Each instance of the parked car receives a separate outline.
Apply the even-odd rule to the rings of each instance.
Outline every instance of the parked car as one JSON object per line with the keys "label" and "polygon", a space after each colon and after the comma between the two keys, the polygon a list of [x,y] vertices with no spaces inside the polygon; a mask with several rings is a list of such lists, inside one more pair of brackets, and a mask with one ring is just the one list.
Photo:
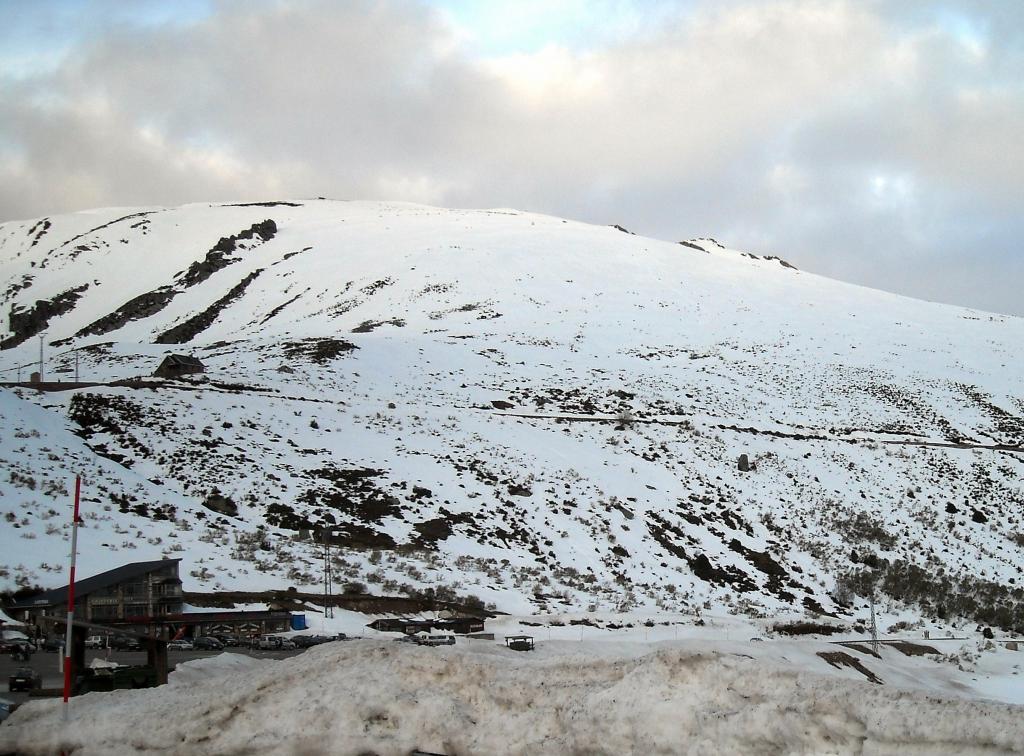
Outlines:
{"label": "parked car", "polygon": [[38,690],[42,687],[42,678],[40,674],[30,667],[21,667],[16,670],[14,674],[9,677],[8,688],[10,692]]}
{"label": "parked car", "polygon": [[17,640],[12,643],[9,650],[13,661],[29,661],[31,656],[36,650],[35,646],[24,640]]}
{"label": "parked car", "polygon": [[51,636],[42,641],[40,648],[44,651],[51,652],[58,652],[63,650],[65,638],[57,636]]}
{"label": "parked car", "polygon": [[210,650],[219,651],[223,650],[224,646],[218,639],[210,636],[202,636],[195,638],[192,642],[193,648],[197,650]]}
{"label": "parked car", "polygon": [[278,638],[278,649],[283,650],[292,650],[296,649],[296,645],[294,641],[288,638]]}
{"label": "parked car", "polygon": [[185,639],[168,641],[167,648],[170,650],[193,650],[194,646],[193,643]]}
{"label": "parked car", "polygon": [[155,667],[147,665],[118,665],[112,667],[86,668],[82,669],[72,686],[74,695],[97,691],[109,691],[123,689],[135,689],[151,687],[155,687],[157,683],[157,672]]}
{"label": "parked car", "polygon": [[455,635],[430,635],[418,641],[423,645],[431,646],[452,645],[456,643]]}
{"label": "parked car", "polygon": [[115,635],[109,639],[109,648],[116,650],[141,650],[141,644],[138,638],[132,636],[122,635]]}
{"label": "parked car", "polygon": [[104,636],[98,635],[87,636],[85,643],[85,647],[91,649],[97,649],[105,647],[105,640]]}
{"label": "parked car", "polygon": [[16,704],[4,698],[0,698],[0,723],[7,719],[17,706]]}
{"label": "parked car", "polygon": [[257,650],[276,650],[278,647],[278,643],[279,639],[273,636],[263,636],[255,640]]}

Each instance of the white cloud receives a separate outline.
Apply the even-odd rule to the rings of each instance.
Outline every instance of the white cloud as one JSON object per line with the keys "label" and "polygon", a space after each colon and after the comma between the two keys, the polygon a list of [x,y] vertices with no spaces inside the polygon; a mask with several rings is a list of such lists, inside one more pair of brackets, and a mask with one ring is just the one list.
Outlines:
{"label": "white cloud", "polygon": [[[638,21],[637,3],[605,3],[626,20],[630,35],[591,32],[586,45],[565,30],[577,8],[571,1],[555,10],[556,38],[492,56],[461,26],[465,18],[408,0],[223,4],[212,14],[187,24],[117,27],[88,36],[55,70],[9,79],[0,90],[0,218],[26,217],[96,205],[165,204],[209,199],[318,195],[404,199],[454,205],[515,206],[626,226],[668,239],[711,233],[843,278],[1020,313],[1024,306],[1000,288],[1024,226],[1015,205],[1024,193],[1024,110],[1022,37],[1008,28],[1018,17],[991,5],[975,24],[954,24],[927,3],[892,4],[845,0],[703,3],[681,9],[659,2],[656,26]],[[935,262],[927,276],[893,275],[894,253]],[[988,291],[961,275],[967,258],[992,281]],[[973,232],[984,248],[962,249]]]}

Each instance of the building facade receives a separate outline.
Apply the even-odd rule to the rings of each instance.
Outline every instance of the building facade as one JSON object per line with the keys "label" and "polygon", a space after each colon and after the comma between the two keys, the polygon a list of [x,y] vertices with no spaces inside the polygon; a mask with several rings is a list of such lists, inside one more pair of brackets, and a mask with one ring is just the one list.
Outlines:
{"label": "building facade", "polygon": [[[182,584],[178,576],[179,559],[165,559],[157,561],[133,563],[75,582],[75,617],[85,621],[113,625],[132,622],[142,618],[158,618],[181,613],[183,609]],[[51,622],[44,617],[63,617],[67,611],[68,590],[65,586],[21,599],[6,609],[11,616],[39,628],[44,632],[49,631]]]}

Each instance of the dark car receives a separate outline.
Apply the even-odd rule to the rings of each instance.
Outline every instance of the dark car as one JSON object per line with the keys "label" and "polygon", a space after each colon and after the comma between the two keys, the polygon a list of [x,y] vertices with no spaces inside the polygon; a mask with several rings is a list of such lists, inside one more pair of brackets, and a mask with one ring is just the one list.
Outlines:
{"label": "dark car", "polygon": [[42,641],[41,650],[49,652],[55,652],[60,651],[63,649],[65,638],[57,636],[51,636]]}
{"label": "dark car", "polygon": [[42,678],[40,674],[30,667],[23,667],[18,669],[9,677],[8,688],[10,692],[38,690],[42,687]]}
{"label": "dark car", "polygon": [[138,638],[125,635],[115,635],[110,640],[110,648],[117,650],[141,650],[141,644]]}
{"label": "dark car", "polygon": [[19,640],[13,643],[9,651],[14,661],[29,661],[31,656],[36,650],[35,646],[26,641]]}
{"label": "dark car", "polygon": [[218,639],[208,636],[202,636],[193,639],[193,647],[197,650],[213,650],[218,651],[223,650],[224,646]]}

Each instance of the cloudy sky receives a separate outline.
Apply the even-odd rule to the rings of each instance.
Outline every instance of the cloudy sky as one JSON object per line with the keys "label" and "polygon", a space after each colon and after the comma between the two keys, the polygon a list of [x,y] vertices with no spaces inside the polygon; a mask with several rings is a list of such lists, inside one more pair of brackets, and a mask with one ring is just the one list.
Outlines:
{"label": "cloudy sky", "polygon": [[915,296],[1024,316],[1024,4],[1015,0],[524,0],[455,0],[0,0],[0,222],[100,206],[311,197],[395,199],[458,207],[515,207],[599,223],[619,223],[636,232],[670,240],[709,235],[749,252],[781,255],[806,270]]}

